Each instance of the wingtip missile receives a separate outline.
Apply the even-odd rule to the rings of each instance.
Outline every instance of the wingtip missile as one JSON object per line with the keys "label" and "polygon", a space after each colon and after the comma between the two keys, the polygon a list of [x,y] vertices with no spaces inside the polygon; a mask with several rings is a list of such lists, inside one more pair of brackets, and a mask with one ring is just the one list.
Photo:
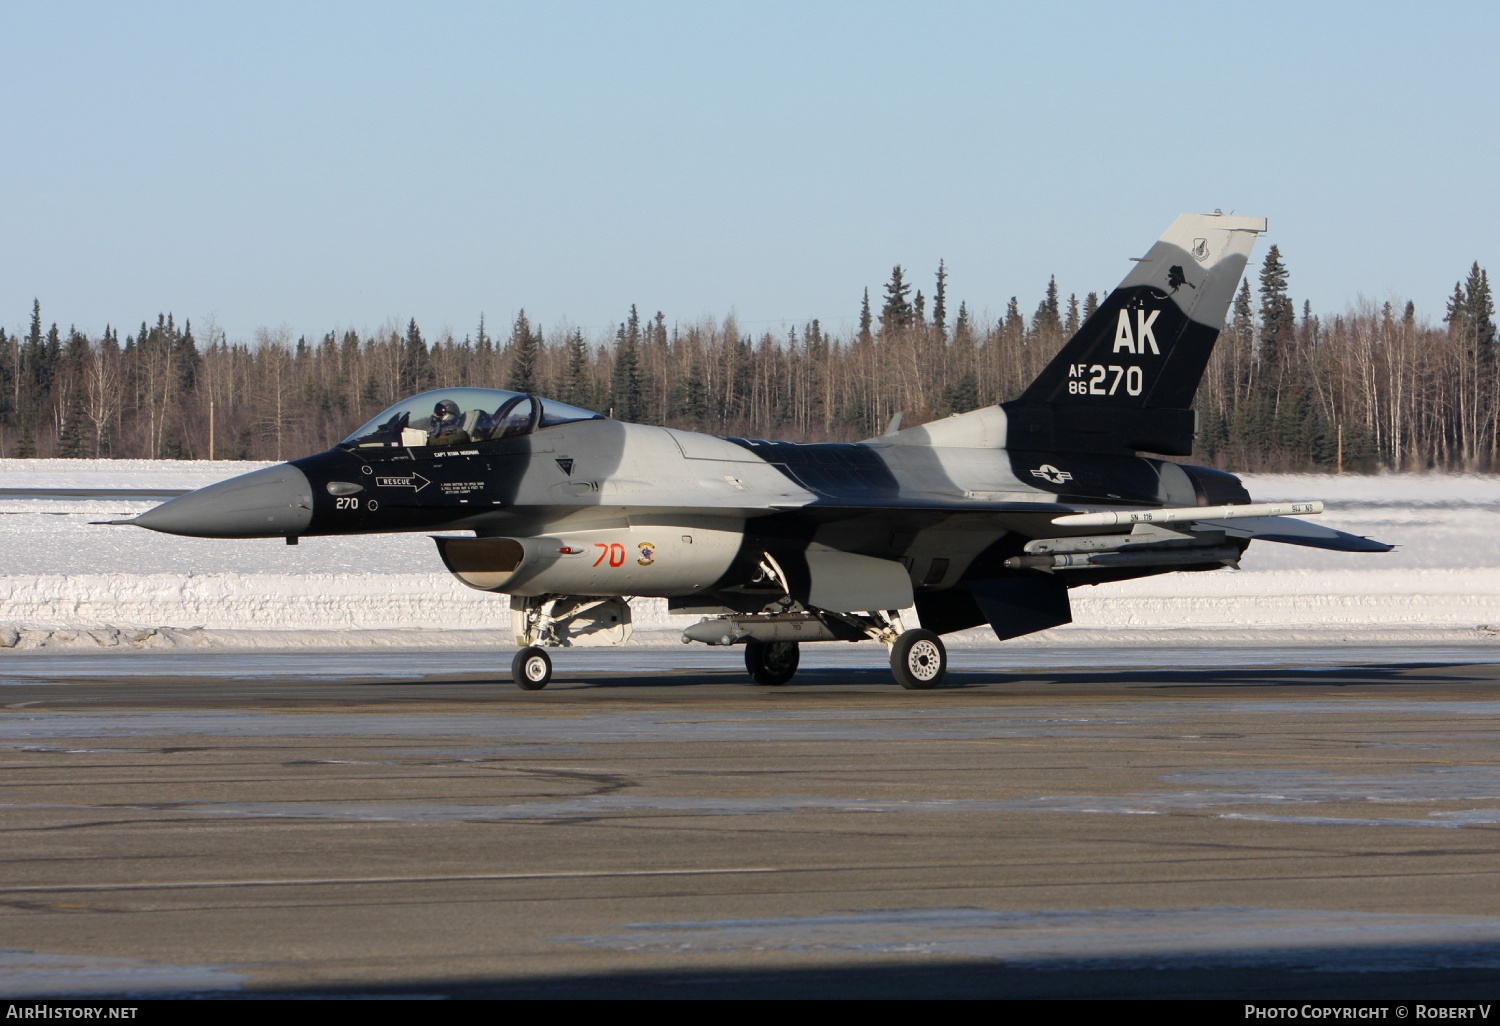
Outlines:
{"label": "wingtip missile", "polygon": [[1154,509],[1116,510],[1069,514],[1054,518],[1052,522],[1058,526],[1077,527],[1103,527],[1144,523],[1164,523],[1238,519],[1251,517],[1315,515],[1324,512],[1324,503],[1320,501],[1236,504],[1220,506]]}

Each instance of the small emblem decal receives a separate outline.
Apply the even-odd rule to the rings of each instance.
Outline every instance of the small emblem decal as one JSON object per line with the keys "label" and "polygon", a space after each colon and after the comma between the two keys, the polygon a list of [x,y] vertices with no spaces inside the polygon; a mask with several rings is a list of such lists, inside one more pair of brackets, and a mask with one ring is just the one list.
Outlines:
{"label": "small emblem decal", "polygon": [[653,564],[656,547],[654,543],[639,543],[638,547],[640,555],[637,561],[640,566],[649,566]]}
{"label": "small emblem decal", "polygon": [[1184,270],[1181,265],[1174,265],[1169,268],[1167,279],[1167,283],[1174,294],[1184,285],[1195,290],[1197,287],[1186,279]]}
{"label": "small emblem decal", "polygon": [[1073,475],[1069,472],[1061,470],[1050,464],[1043,464],[1041,467],[1031,470],[1031,475],[1052,484],[1061,484],[1073,480]]}
{"label": "small emblem decal", "polygon": [[1208,241],[1204,238],[1195,238],[1192,249],[1192,253],[1195,258],[1200,261],[1205,261],[1209,255]]}
{"label": "small emblem decal", "polygon": [[557,458],[555,461],[558,466],[567,476],[571,477],[574,461],[572,458]]}

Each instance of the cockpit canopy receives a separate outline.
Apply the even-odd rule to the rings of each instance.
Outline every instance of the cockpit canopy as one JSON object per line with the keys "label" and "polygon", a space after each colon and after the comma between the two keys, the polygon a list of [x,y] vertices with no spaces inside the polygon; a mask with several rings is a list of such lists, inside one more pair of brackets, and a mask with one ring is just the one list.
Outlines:
{"label": "cockpit canopy", "polygon": [[450,388],[423,392],[387,408],[339,444],[345,447],[443,447],[516,437],[559,424],[602,418],[600,414],[555,401],[507,390],[479,388]]}

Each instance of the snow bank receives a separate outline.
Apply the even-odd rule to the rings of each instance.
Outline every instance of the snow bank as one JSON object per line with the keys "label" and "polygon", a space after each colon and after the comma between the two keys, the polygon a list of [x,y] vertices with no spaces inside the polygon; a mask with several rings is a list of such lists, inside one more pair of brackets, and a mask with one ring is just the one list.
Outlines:
{"label": "snow bank", "polygon": [[[441,569],[432,543],[422,535],[313,539],[291,548],[276,540],[208,541],[91,525],[89,521],[139,512],[151,504],[118,499],[0,501],[0,650],[228,649],[494,647],[510,644],[508,599],[465,588]],[[1074,625],[1005,644],[1009,647],[1128,645],[1437,642],[1495,646],[1500,618],[1500,478],[1445,475],[1346,476],[1264,475],[1245,478],[1257,499],[1324,498],[1331,506],[1322,523],[1401,544],[1398,553],[1349,555],[1261,543],[1251,547],[1241,572],[1174,574],[1073,591]],[[104,488],[197,487],[265,464],[160,461],[0,460],[0,488]],[[640,642],[674,644],[681,628],[697,618],[668,616],[663,600],[636,600],[633,609]],[[987,631],[955,636],[957,645],[997,645]]]}
{"label": "snow bank", "polygon": [[3,458],[0,462],[0,487],[11,489],[30,488],[45,489],[130,488],[192,489],[275,464],[262,462],[230,461],[67,459],[25,459]]}

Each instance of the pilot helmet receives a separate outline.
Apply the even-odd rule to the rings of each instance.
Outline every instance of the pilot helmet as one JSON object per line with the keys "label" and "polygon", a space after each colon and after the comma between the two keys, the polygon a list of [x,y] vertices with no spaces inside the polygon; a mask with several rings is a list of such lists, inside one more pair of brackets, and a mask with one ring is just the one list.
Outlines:
{"label": "pilot helmet", "polygon": [[433,412],[434,417],[442,419],[457,418],[460,412],[459,406],[453,401],[448,398],[437,403]]}

